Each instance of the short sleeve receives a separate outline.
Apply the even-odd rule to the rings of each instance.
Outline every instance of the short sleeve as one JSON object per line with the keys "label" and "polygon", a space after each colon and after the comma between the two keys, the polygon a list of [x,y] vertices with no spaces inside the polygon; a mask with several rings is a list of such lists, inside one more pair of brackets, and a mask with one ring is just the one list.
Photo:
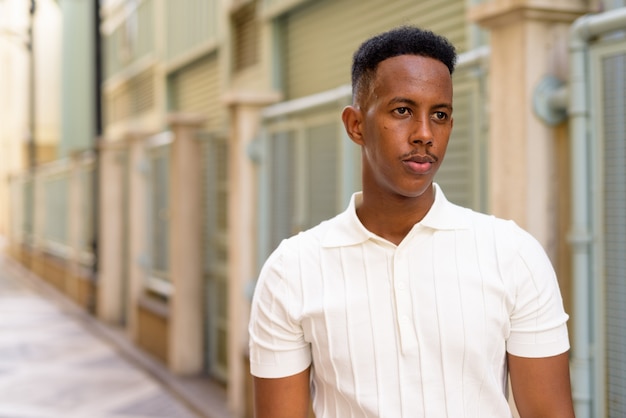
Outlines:
{"label": "short sleeve", "polygon": [[524,231],[521,244],[508,272],[514,277],[515,291],[513,309],[510,315],[511,327],[510,335],[507,341],[507,351],[515,356],[536,358],[553,356],[565,352],[570,348],[567,328],[566,324],[568,317],[564,310],[559,285],[552,264],[540,244],[532,237]]}
{"label": "short sleeve", "polygon": [[286,242],[284,240],[274,253],[269,257],[261,271],[254,293],[251,310],[249,329],[250,366],[252,375],[265,378],[275,378],[291,376],[305,370],[311,363],[311,351],[310,344],[305,340],[303,330],[298,315],[295,302],[300,300],[299,278],[294,276],[297,272],[285,272]]}

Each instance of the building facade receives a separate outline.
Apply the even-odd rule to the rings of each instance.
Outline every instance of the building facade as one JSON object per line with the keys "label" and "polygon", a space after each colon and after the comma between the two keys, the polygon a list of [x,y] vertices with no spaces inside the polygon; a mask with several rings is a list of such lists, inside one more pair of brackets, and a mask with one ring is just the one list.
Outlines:
{"label": "building facade", "polygon": [[[58,105],[60,98],[59,82],[60,78],[61,14],[57,4],[52,0],[42,0],[36,3],[36,8],[31,12],[30,0],[1,0],[0,5],[0,90],[0,176],[4,180],[10,175],[23,172],[34,163],[43,163],[57,159],[56,151],[60,135],[60,114]],[[10,223],[8,202],[10,194],[7,181],[1,181],[0,187],[0,234],[8,236]],[[38,62],[45,63],[45,66],[37,66]]]}
{"label": "building facade", "polygon": [[[95,154],[74,153],[66,176],[42,168],[39,190],[49,215],[67,208],[66,241],[56,239],[44,213],[38,217],[39,245],[28,249],[19,230],[10,236],[14,255],[35,264],[56,248],[57,285],[105,321],[125,329],[128,338],[180,375],[203,376],[225,387],[225,402],[234,417],[250,416],[250,379],[247,367],[247,325],[251,293],[262,263],[281,240],[343,210],[351,194],[360,188],[360,155],[343,130],[339,113],[351,101],[350,66],[353,51],[365,38],[399,24],[415,24],[449,37],[460,53],[454,80],[455,124],[446,158],[437,179],[453,202],[517,221],[544,245],[557,271],[567,311],[571,314],[572,368],[577,417],[619,417],[625,413],[626,334],[620,324],[626,317],[626,239],[624,107],[626,70],[625,5],[618,1],[548,0],[433,1],[331,0],[108,0],[102,3],[103,75],[102,91],[103,129]],[[44,198],[59,176],[68,184],[66,204]],[[97,275],[79,274],[95,264]],[[83,197],[96,187],[98,200]],[[24,190],[14,180],[16,198]],[[98,242],[90,257],[88,241]],[[95,213],[95,222],[79,214]],[[53,277],[41,266],[43,277]]]}

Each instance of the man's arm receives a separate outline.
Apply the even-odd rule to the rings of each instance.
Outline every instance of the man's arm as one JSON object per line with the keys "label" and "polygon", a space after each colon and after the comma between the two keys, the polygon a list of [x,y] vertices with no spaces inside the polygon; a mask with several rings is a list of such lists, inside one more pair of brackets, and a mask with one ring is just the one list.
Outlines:
{"label": "man's arm", "polygon": [[302,372],[295,375],[283,378],[262,378],[254,377],[254,400],[255,418],[305,418],[308,416],[310,397],[310,367]]}
{"label": "man's arm", "polygon": [[574,413],[571,392],[569,369],[568,352],[556,356],[543,358],[525,358],[508,354],[508,363],[513,394],[516,406],[522,418],[531,417],[536,418],[574,418]]}

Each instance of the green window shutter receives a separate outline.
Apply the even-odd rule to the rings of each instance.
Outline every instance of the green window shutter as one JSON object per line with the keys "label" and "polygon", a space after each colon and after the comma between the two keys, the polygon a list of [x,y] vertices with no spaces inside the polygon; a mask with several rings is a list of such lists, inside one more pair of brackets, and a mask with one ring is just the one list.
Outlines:
{"label": "green window shutter", "polygon": [[269,207],[269,237],[268,248],[272,250],[277,247],[281,240],[292,235],[300,229],[295,218],[296,181],[296,147],[295,134],[292,130],[284,132],[278,132],[270,136],[269,141],[267,164],[269,169],[270,196]]}
{"label": "green window shutter", "polygon": [[626,400],[623,395],[626,384],[626,308],[626,124],[626,59],[626,52],[606,56],[601,63],[602,73],[604,145],[602,166],[604,170],[603,183],[604,188],[603,241],[604,290],[606,329],[605,353],[607,410],[609,417],[626,416]]}
{"label": "green window shutter", "polygon": [[480,206],[477,194],[479,190],[479,170],[481,169],[479,161],[479,126],[480,120],[478,112],[478,83],[468,70],[454,75],[454,125],[444,161],[437,174],[435,180],[441,187],[449,200],[462,206],[469,207],[479,210]]}
{"label": "green window shutter", "polygon": [[311,127],[306,130],[306,161],[307,203],[305,228],[313,227],[322,221],[336,215],[338,207],[338,185],[340,181],[338,173],[339,146],[340,142],[337,136],[337,123],[331,123]]}

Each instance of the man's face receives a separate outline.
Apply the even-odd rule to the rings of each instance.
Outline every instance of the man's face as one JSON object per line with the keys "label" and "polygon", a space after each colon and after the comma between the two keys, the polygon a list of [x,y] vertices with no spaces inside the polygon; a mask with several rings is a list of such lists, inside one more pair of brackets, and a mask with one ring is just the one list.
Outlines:
{"label": "man's face", "polygon": [[355,142],[362,144],[364,177],[364,189],[377,194],[411,198],[422,196],[431,186],[433,179],[443,160],[452,128],[452,81],[448,68],[440,61],[426,57],[411,55],[403,55],[384,60],[378,65],[371,92],[360,105],[361,123],[361,138]]}

